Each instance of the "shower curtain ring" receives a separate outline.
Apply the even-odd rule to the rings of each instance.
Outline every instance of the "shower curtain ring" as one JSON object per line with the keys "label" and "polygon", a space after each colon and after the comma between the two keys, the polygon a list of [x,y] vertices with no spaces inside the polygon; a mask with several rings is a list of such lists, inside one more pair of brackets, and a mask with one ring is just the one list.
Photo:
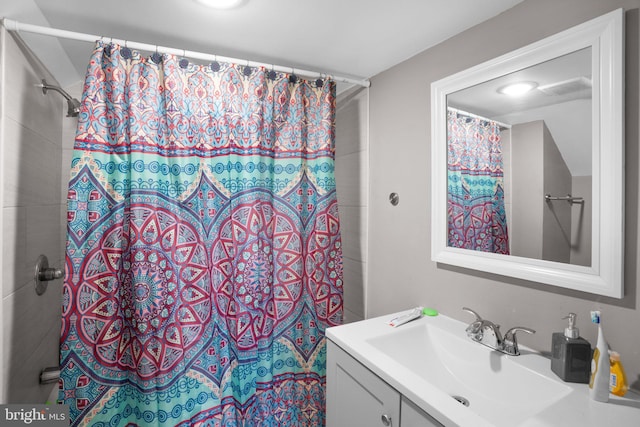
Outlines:
{"label": "shower curtain ring", "polygon": [[154,46],[155,50],[154,54],[151,56],[151,60],[156,64],[160,64],[160,63],[162,60],[162,56],[159,52],[159,47],[160,46],[156,45]]}
{"label": "shower curtain ring", "polygon": [[189,61],[186,56],[186,50],[184,49],[182,49],[182,58],[178,61],[180,68],[187,69],[189,65]]}

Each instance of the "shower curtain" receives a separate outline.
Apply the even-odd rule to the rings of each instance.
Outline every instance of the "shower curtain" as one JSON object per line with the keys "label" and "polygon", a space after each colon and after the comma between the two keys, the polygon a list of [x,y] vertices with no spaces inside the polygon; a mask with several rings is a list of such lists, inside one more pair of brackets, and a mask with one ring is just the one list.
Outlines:
{"label": "shower curtain", "polygon": [[503,168],[502,148],[499,125],[492,121],[468,116],[449,109],[447,126],[448,152],[448,190],[447,194],[448,246],[452,247],[504,254],[509,254],[509,246],[504,199]]}
{"label": "shower curtain", "polygon": [[328,80],[307,81],[266,69],[214,62],[204,66],[170,55],[145,57],[126,47],[98,42],[88,65],[68,193],[68,229],[61,346],[60,402],[70,405],[72,425],[113,426],[158,425],[203,426],[324,426],[325,328],[342,322],[342,255],[334,177],[335,83]]}

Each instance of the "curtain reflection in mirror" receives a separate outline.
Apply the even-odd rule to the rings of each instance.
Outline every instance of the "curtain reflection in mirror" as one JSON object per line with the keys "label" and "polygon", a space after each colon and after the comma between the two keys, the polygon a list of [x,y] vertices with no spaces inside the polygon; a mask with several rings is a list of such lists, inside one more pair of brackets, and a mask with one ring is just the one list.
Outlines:
{"label": "curtain reflection in mirror", "polygon": [[449,108],[447,113],[448,163],[448,190],[447,205],[448,227],[448,246],[458,248],[505,254],[510,254],[504,198],[504,176],[500,123]]}

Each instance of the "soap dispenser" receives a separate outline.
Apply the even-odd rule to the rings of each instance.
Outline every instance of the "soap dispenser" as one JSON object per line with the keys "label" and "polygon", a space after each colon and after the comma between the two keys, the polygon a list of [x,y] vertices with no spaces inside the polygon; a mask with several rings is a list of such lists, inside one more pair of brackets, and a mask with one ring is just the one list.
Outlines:
{"label": "soap dispenser", "polygon": [[562,319],[568,319],[569,323],[568,327],[562,332],[552,333],[552,349],[551,368],[553,372],[566,382],[583,383],[589,383],[591,366],[591,348],[590,343],[583,338],[579,336],[579,329],[575,327],[576,317],[576,313],[570,313]]}

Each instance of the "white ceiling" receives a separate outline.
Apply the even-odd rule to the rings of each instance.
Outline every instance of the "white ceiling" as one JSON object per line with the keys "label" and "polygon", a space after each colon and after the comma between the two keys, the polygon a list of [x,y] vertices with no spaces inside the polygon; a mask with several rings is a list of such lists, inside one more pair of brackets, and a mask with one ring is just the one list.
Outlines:
{"label": "white ceiling", "polygon": [[[511,8],[523,0],[247,0],[243,6],[229,11],[218,11],[207,8],[192,0],[0,0],[0,16],[26,23],[164,46],[312,70],[350,77],[369,78],[454,35]],[[83,79],[89,55],[93,46],[89,43],[50,38],[52,37],[22,33],[22,36],[63,87]]]}

